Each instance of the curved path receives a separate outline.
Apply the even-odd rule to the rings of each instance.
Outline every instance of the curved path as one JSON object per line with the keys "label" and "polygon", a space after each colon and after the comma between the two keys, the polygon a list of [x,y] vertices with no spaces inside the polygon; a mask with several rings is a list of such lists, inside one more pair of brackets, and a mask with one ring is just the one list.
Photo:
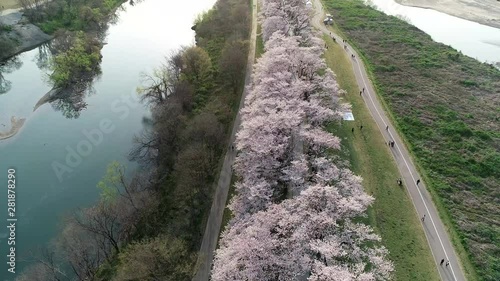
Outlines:
{"label": "curved path", "polygon": [[[409,152],[403,144],[402,139],[397,132],[393,130],[393,126],[385,111],[378,100],[372,84],[368,76],[362,61],[355,59],[359,55],[346,43],[342,43],[342,38],[327,28],[322,22],[324,18],[324,12],[320,0],[314,0],[315,12],[312,24],[326,34],[332,34],[338,44],[342,44],[346,45],[346,51],[356,56],[351,61],[356,79],[360,90],[364,88],[363,99],[372,116],[387,142],[394,141],[395,145],[391,150],[411,199],[417,212],[421,218],[422,225],[442,280],[448,280],[465,281],[466,279],[459,263],[459,260],[454,250],[447,232],[432,201],[431,197],[427,190],[424,182],[421,182],[419,175],[411,159]],[[441,259],[445,259],[445,263],[440,265]],[[446,261],[450,264],[446,266]]]}
{"label": "curved path", "polygon": [[[221,228],[223,213],[225,208],[232,176],[232,165],[236,156],[236,152],[232,149],[230,145],[226,153],[215,192],[212,205],[198,257],[196,268],[196,273],[192,281],[208,281],[210,276],[211,269],[219,235]],[[241,123],[241,117],[240,112],[245,100],[251,80],[251,76],[255,59],[255,52],[257,25],[257,0],[252,0],[253,4],[252,13],[252,26],[247,65],[245,80],[245,88],[242,95],[238,111],[233,126],[230,138],[230,144],[235,142],[235,135],[238,130]]]}

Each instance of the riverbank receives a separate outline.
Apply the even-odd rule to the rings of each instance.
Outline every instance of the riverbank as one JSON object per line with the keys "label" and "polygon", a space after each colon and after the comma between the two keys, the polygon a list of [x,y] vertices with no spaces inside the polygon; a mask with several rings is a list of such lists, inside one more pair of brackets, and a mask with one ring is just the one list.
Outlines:
{"label": "riverbank", "polygon": [[52,39],[53,37],[45,33],[38,27],[28,22],[23,13],[17,9],[13,9],[9,10],[3,11],[0,14],[0,23],[3,26],[0,30],[0,39],[5,46],[0,53],[0,61],[2,61],[23,52],[28,51]]}
{"label": "riverbank", "polygon": [[18,0],[1,0],[0,3],[0,13],[3,11],[10,9],[16,9],[20,7],[20,4]]}
{"label": "riverbank", "polygon": [[485,25],[491,26],[496,28],[500,28],[500,2],[497,0],[394,0],[401,5],[431,9],[457,17],[476,22]]}
{"label": "riverbank", "polygon": [[498,246],[500,211],[496,199],[500,176],[498,169],[500,156],[497,148],[500,136],[497,110],[500,85],[500,72],[492,66],[463,55],[450,47],[433,41],[430,36],[404,21],[363,5],[358,1],[339,0],[333,1],[327,0],[327,7],[334,17],[336,26],[350,39],[350,45],[356,48],[367,65],[380,98],[394,119],[398,129],[402,134],[434,201],[462,263],[464,272],[469,280],[500,280],[498,266]]}

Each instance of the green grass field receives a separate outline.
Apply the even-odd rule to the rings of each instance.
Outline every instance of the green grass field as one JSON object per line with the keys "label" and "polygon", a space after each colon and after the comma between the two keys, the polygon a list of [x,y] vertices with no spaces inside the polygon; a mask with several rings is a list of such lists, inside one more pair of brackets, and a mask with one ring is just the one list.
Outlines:
{"label": "green grass field", "polygon": [[[329,46],[325,56],[328,66],[336,73],[339,84],[348,93],[343,99],[351,104],[356,121],[344,121],[341,125],[333,124],[329,127],[330,131],[342,139],[342,149],[341,156],[350,161],[352,170],[357,174],[363,177],[363,186],[368,193],[375,197],[375,202],[369,210],[369,222],[382,237],[382,242],[390,250],[390,258],[395,264],[394,280],[440,280],[430,250],[413,205],[404,187],[397,186],[396,181],[400,176],[396,165],[384,141],[383,137],[360,96],[359,91],[350,62],[342,47],[332,41],[329,36],[323,37]],[[360,125],[364,125],[362,132],[358,129]],[[351,131],[352,127],[356,127],[354,135]]]}
{"label": "green grass field", "polygon": [[500,280],[500,192],[500,118],[499,114],[500,90],[500,72],[492,66],[478,62],[445,45],[434,42],[430,36],[398,18],[386,15],[362,4],[360,0],[324,0],[327,10],[334,15],[336,27],[358,51],[366,65],[382,102],[395,122],[396,127],[402,134],[420,172],[427,185],[462,263],[467,280]]}

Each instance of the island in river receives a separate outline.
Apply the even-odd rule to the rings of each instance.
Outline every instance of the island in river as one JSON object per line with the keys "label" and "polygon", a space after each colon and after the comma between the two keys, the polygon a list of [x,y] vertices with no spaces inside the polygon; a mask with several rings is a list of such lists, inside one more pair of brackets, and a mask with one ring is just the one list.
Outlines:
{"label": "island in river", "polygon": [[24,13],[16,9],[0,11],[0,39],[4,45],[0,44],[0,62],[15,55],[32,49],[53,38],[53,37],[45,33],[38,27],[31,23],[24,17]]}
{"label": "island in river", "polygon": [[461,18],[497,28],[500,28],[500,0],[394,0],[398,3],[402,5],[432,9],[441,12]]}

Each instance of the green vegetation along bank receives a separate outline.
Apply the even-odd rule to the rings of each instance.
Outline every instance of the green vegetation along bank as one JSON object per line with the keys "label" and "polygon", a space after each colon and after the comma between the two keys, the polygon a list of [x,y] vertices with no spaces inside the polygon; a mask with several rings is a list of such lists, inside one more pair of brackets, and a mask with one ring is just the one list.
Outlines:
{"label": "green vegetation along bank", "polygon": [[[248,0],[219,0],[212,9],[199,17],[193,28],[196,32],[196,45],[181,48],[173,53],[154,72],[144,74],[144,80],[138,91],[147,105],[151,108],[152,116],[144,132],[135,139],[136,144],[128,157],[138,162],[142,168],[132,179],[127,178],[123,165],[115,162],[110,164],[99,186],[101,197],[95,205],[76,211],[63,222],[61,232],[51,248],[41,253],[40,258],[43,262],[30,266],[18,280],[65,280],[69,277],[79,280],[155,280],[190,281],[195,271],[195,265],[225,150],[229,147],[229,136],[242,93],[248,54],[248,39],[250,27],[250,6]],[[63,57],[57,58],[65,65],[72,66],[75,61],[80,61],[91,71],[98,58],[84,59],[77,54],[93,48],[82,44],[83,34],[76,39],[79,51],[63,53]],[[57,76],[65,77],[65,71],[59,71]]]}
{"label": "green vegetation along bank", "polygon": [[500,118],[499,113],[500,91],[500,71],[490,65],[481,63],[456,51],[452,48],[433,41],[430,36],[411,25],[395,17],[388,16],[355,0],[325,0],[326,6],[333,15],[337,26],[358,50],[367,64],[378,93],[397,124],[398,130],[402,132],[432,194],[443,219],[449,230],[455,247],[461,258],[464,270],[470,280],[500,280],[500,206],[499,202],[500,170]]}

